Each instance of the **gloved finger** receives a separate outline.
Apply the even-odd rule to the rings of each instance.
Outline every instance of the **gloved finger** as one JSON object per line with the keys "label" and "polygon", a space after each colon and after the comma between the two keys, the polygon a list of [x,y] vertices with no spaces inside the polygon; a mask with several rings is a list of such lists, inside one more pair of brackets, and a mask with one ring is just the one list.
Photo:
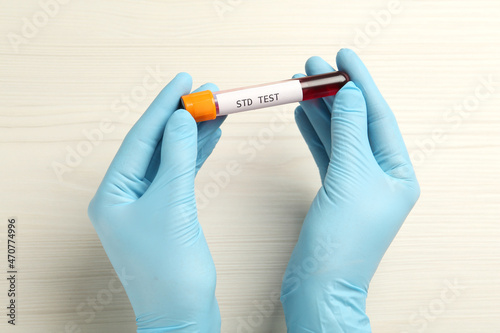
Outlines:
{"label": "gloved finger", "polygon": [[[327,62],[319,56],[313,56],[306,61],[305,67],[307,75],[317,75],[327,73],[335,72],[335,69]],[[330,112],[331,113],[335,96],[328,96],[323,98],[325,104]]]}
{"label": "gloved finger", "polygon": [[[330,112],[322,99],[313,99],[311,100],[303,101],[299,103],[301,107],[322,143],[328,155],[330,154],[331,141],[330,136]],[[294,78],[303,77],[306,75],[300,74],[297,74],[292,77]]]}
{"label": "gloved finger", "polygon": [[[206,142],[208,137],[217,130],[224,121],[226,117],[217,117],[215,120],[203,122],[198,124],[198,150],[202,149],[202,147]],[[161,146],[162,140],[160,140],[154,152],[147,170],[145,174],[145,179],[151,183],[156,175],[160,162],[161,150]],[[201,86],[192,92],[192,93],[206,90],[217,91],[218,89],[216,85],[211,83],[208,83]]]}
{"label": "gloved finger", "polygon": [[215,119],[198,123],[198,139],[199,145],[202,145],[206,140],[209,137],[218,130],[227,117],[228,116],[220,116]]}
{"label": "gloved finger", "polygon": [[190,196],[194,190],[194,181],[197,151],[197,128],[195,120],[186,110],[180,109],[173,113],[166,125],[163,137],[161,152],[161,159],[157,174],[147,192],[147,194],[155,193],[158,191],[165,191],[162,195],[172,197],[185,198]]}
{"label": "gloved finger", "polygon": [[[199,144],[213,133],[219,128],[226,118],[227,117],[217,117],[216,119],[208,121],[201,122],[197,124],[198,128],[198,140]],[[215,92],[219,90],[215,84],[211,83],[206,83],[198,88],[192,93],[196,92],[209,90]]]}
{"label": "gloved finger", "polygon": [[303,108],[300,106],[295,109],[295,119],[298,127],[318,167],[320,175],[320,178],[323,182],[329,163],[329,157],[321,140],[318,136],[315,130],[305,112]]}
{"label": "gloved finger", "polygon": [[161,138],[156,147],[152,157],[144,178],[151,183],[156,175],[157,173],[160,162],[161,156],[161,149],[163,138],[162,140]]}
{"label": "gloved finger", "polygon": [[191,76],[186,73],[179,73],[160,93],[145,112],[128,133],[114,159],[113,160],[101,186],[113,185],[119,181],[121,188],[127,188],[144,179],[157,146],[161,138],[167,122],[171,115],[179,106],[181,96],[190,92],[192,81]]}
{"label": "gloved finger", "polygon": [[[329,97],[315,100],[302,102],[300,103],[309,119],[312,125],[315,129],[325,148],[328,155],[330,157],[331,147],[330,124],[331,112],[334,99],[334,95]],[[336,71],[327,62],[320,57],[316,56],[313,56],[306,61],[305,67],[307,75],[317,75]]]}
{"label": "gloved finger", "polygon": [[[196,174],[209,156],[215,147],[220,138],[221,134],[220,126],[225,120],[227,116],[223,116],[209,121],[205,121],[197,124],[198,128],[198,151],[196,169]],[[213,92],[217,91],[218,89],[216,85],[208,83],[198,89],[197,91],[209,90]]]}
{"label": "gloved finger", "polygon": [[339,69],[348,73],[350,78],[363,93],[365,98],[368,112],[368,129],[370,145],[374,156],[383,171],[392,176],[398,178],[415,178],[413,168],[403,139],[398,126],[396,119],[389,106],[379,91],[367,69],[359,57],[351,49],[341,49],[337,55],[337,64]]}
{"label": "gloved finger", "polygon": [[218,129],[208,137],[205,139],[205,143],[200,147],[199,145],[198,150],[198,152],[196,164],[196,174],[197,174],[199,170],[211,154],[219,140],[221,136],[222,132],[220,129]]}
{"label": "gloved finger", "polygon": [[[327,178],[341,176],[347,181],[351,181],[350,177],[358,177],[359,173],[358,168],[371,160],[375,163],[370,147],[368,138],[366,102],[360,89],[352,82],[348,82],[337,94],[334,102],[331,121],[332,146],[331,159],[328,171]],[[325,181],[325,186],[333,182]],[[352,178],[354,184],[356,179]]]}
{"label": "gloved finger", "polygon": [[[210,145],[212,143],[214,136],[219,136],[215,143],[216,144],[221,135],[221,131],[218,127],[218,123],[211,126],[215,127],[214,131],[205,131],[203,139],[199,137],[200,131],[198,131],[198,142],[197,151],[198,149],[197,165],[196,174],[199,169],[204,163],[211,153],[215,147],[206,147],[207,143]],[[162,141],[161,139],[156,148],[152,158],[149,166],[145,175],[145,179],[151,183],[156,175],[160,164],[161,156],[161,149]],[[226,117],[219,117],[211,122],[215,122],[222,123]],[[199,130],[199,124],[198,125],[198,130]],[[223,119],[218,119],[220,118],[225,118]]]}
{"label": "gloved finger", "polygon": [[[217,137],[215,144],[219,141],[222,132],[220,128],[216,127],[219,124],[214,124],[214,130],[204,134],[204,138],[198,140],[198,150],[197,163],[197,167],[196,174],[200,167],[204,164],[206,160],[210,155],[215,147],[216,146],[210,147],[210,145],[213,143],[214,137]],[[226,117],[218,117],[212,122],[223,122]],[[217,119],[219,118],[225,118],[223,119]],[[205,146],[209,145],[209,148]]]}

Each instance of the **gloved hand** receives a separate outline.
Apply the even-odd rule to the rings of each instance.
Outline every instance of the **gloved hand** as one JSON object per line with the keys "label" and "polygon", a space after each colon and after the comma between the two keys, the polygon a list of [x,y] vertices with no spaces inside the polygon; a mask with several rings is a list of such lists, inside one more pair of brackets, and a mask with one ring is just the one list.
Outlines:
{"label": "gloved hand", "polygon": [[[182,73],[176,76],[162,91],[127,135],[89,206],[88,212],[104,248],[124,287],[135,312],[138,332],[220,332],[220,313],[215,296],[216,274],[214,264],[202,230],[198,222],[194,186],[195,174],[213,150],[221,135],[219,127],[224,118],[198,124],[186,110],[178,110],[181,95],[190,93],[192,81],[188,74]],[[216,90],[216,86],[208,84],[197,90]]]}
{"label": "gloved hand", "polygon": [[[420,189],[394,115],[377,88],[366,68],[356,54],[352,50],[342,49],[337,56],[338,69],[348,73],[352,81],[345,85],[335,97],[302,102],[296,110],[296,121],[319,169],[322,185],[314,200],[304,221],[298,241],[291,256],[282,284],[281,298],[289,332],[371,332],[370,323],[365,311],[366,300],[369,284],[384,254],[407,216],[419,197]],[[332,67],[319,57],[312,57],[306,64],[306,74],[311,75],[334,71]]]}

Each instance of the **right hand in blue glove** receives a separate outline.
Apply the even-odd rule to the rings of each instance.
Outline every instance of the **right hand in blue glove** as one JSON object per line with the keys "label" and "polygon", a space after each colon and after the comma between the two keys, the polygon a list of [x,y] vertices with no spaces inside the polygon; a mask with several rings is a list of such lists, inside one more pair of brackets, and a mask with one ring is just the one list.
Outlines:
{"label": "right hand in blue glove", "polygon": [[[366,300],[369,284],[384,254],[407,216],[419,197],[420,189],[394,115],[377,88],[366,68],[356,54],[352,50],[342,49],[337,56],[338,69],[348,73],[352,81],[345,85],[335,97],[302,102],[296,110],[296,121],[319,169],[322,185],[314,200],[306,217],[283,279],[281,299],[289,332],[371,332],[370,324],[365,312]],[[314,56],[306,64],[306,74],[311,75],[334,71],[332,67],[320,58]]]}
{"label": "right hand in blue glove", "polygon": [[[186,110],[178,110],[181,96],[191,92],[191,76],[182,72],[167,85],[131,130],[125,139],[89,206],[89,215],[105,250],[123,285],[135,312],[138,332],[204,332],[211,333],[220,331],[220,314],[215,295],[216,273],[213,261],[197,216],[194,183],[196,173],[213,150],[221,135],[219,127],[224,118],[197,124]],[[216,89],[215,85],[206,85],[198,90]]]}

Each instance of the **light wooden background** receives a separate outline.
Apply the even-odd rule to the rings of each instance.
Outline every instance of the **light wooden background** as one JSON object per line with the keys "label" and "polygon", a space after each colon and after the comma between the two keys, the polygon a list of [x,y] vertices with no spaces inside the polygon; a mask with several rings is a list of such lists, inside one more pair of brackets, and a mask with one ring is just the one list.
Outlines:
{"label": "light wooden background", "polygon": [[[500,3],[491,0],[447,1],[396,0],[402,9],[389,17],[374,15],[390,8],[391,0],[321,1],[209,0],[85,1],[69,0],[50,9],[50,18],[37,0],[3,1],[0,13],[0,211],[0,250],[5,251],[7,217],[18,217],[18,316],[16,328],[6,325],[6,316],[1,314],[1,332],[69,332],[72,324],[83,332],[133,332],[136,321],[125,293],[116,291],[103,307],[92,311],[87,301],[103,296],[116,276],[86,215],[87,206],[125,134],[162,87],[158,84],[145,90],[140,87],[150,71],[160,70],[162,86],[181,70],[191,73],[197,86],[210,80],[223,89],[288,78],[301,71],[308,56],[319,55],[333,62],[339,47],[351,47],[359,52],[394,110],[413,159],[423,194],[381,264],[369,290],[368,311],[375,332],[500,332]],[[243,321],[254,324],[253,332],[285,332],[283,314],[276,297],[286,264],[309,205],[319,185],[315,164],[292,119],[293,105],[232,116],[223,126],[223,138],[197,178],[197,189],[203,193],[213,174],[226,167],[228,161],[235,158],[242,169],[200,211],[200,218],[217,267],[218,277],[217,294],[222,314],[223,332],[236,332]],[[115,127],[59,180],[53,169],[54,163],[64,163],[68,150],[86,147],[84,131],[94,130],[107,118]],[[0,273],[0,308],[5,309],[7,284]],[[127,96],[135,105],[127,112],[115,112]],[[273,311],[259,315],[259,307],[273,301]],[[494,80],[487,95],[482,81]],[[441,294],[456,295],[448,302],[441,301]],[[35,20],[39,27],[29,30],[25,25]],[[359,31],[369,31],[370,38],[361,39]],[[226,11],[219,15],[215,6],[223,4]],[[13,40],[16,35],[25,38],[19,46]],[[278,130],[272,131],[273,118],[277,117]],[[248,150],[254,140],[261,150]],[[461,287],[451,294],[449,283]],[[1,271],[7,270],[4,258]]]}

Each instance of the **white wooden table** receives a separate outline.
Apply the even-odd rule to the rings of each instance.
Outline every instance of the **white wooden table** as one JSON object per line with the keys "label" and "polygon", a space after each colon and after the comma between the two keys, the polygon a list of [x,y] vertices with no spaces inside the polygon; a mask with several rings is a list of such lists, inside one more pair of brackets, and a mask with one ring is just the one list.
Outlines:
{"label": "white wooden table", "polygon": [[[86,215],[87,206],[123,137],[165,83],[181,70],[192,74],[196,86],[211,80],[223,89],[280,80],[302,71],[307,57],[318,54],[333,63],[339,47],[352,47],[362,56],[395,113],[413,159],[423,194],[381,263],[369,289],[368,312],[375,332],[499,332],[500,322],[500,3],[489,0],[464,1],[368,0],[347,1],[181,0],[117,1],[29,0],[3,2],[0,14],[0,219],[0,249],[7,252],[7,218],[17,216],[17,308],[16,327],[7,324],[7,315],[1,315],[0,332],[133,332],[136,320],[125,293],[109,287],[117,278]],[[243,322],[253,323],[253,332],[285,332],[283,313],[277,298],[283,273],[307,209],[319,186],[315,164],[293,121],[291,105],[230,117],[223,126],[223,138],[197,178],[197,189],[203,194],[214,173],[224,168],[229,160],[236,159],[242,168],[200,211],[200,218],[217,267],[218,277],[217,294],[222,314],[223,332],[236,332]],[[0,306],[7,313],[7,254],[0,263]],[[112,124],[110,130],[90,142],[85,133],[98,129],[103,121]],[[149,75],[158,80],[145,88],[142,81]],[[272,304],[272,311],[258,314],[262,304]],[[272,130],[273,117],[278,117],[279,130]],[[262,149],[248,150],[253,139]],[[65,161],[73,151],[86,152]]]}

